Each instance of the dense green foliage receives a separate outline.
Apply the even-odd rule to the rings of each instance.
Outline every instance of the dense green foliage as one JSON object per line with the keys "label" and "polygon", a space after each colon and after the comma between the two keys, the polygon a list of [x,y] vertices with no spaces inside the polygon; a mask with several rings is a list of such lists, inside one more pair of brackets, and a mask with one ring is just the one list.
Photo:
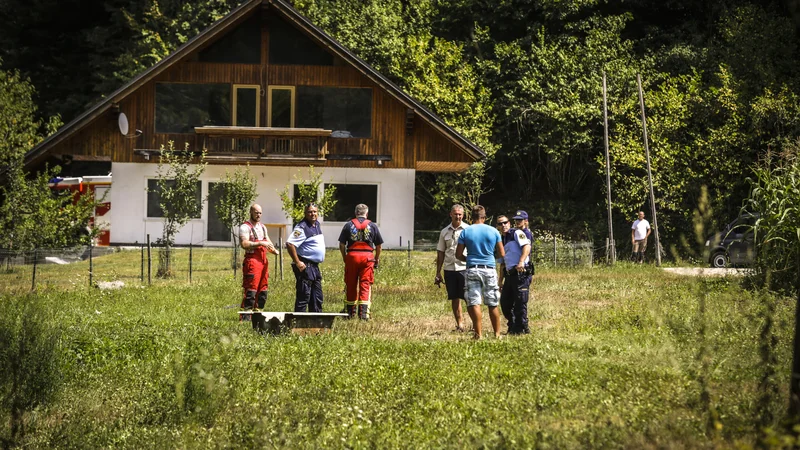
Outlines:
{"label": "dense green foliage", "polygon": [[[35,299],[53,307],[54,325],[63,333],[58,350],[63,385],[56,400],[27,414],[24,447],[201,448],[205,447],[386,448],[726,448],[756,444],[763,416],[769,413],[768,427],[784,419],[788,393],[782,388],[788,383],[794,302],[747,293],[732,279],[710,280],[700,287],[695,280],[622,263],[614,269],[537,270],[530,313],[533,336],[472,342],[468,333],[454,333],[449,301],[432,283],[434,253],[412,252],[410,266],[405,252],[384,252],[374,288],[373,320],[368,323],[337,321],[330,336],[259,336],[235,317],[241,294],[239,279],[196,271],[193,285],[174,279],[142,288],[132,279],[119,291],[101,291],[81,286],[65,292],[47,288],[30,297],[3,296],[1,304],[19,304]],[[342,306],[343,265],[333,250],[322,265],[326,312],[337,312]],[[269,310],[288,311],[294,303],[294,279],[270,279]],[[139,265],[139,252],[121,252],[95,259],[95,269]],[[772,355],[761,357],[764,318],[771,317]],[[206,250],[222,266],[227,266],[227,249]],[[761,388],[759,383],[770,373],[775,377]],[[71,270],[87,270],[86,261]],[[768,317],[762,305],[773,307]],[[0,274],[1,284],[12,275]]]}
{"label": "dense green foliage", "polygon": [[[464,192],[477,193],[477,201],[500,211],[524,208],[533,215],[533,224],[581,238],[600,238],[606,235],[601,80],[603,70],[608,74],[613,216],[614,223],[628,223],[637,209],[649,210],[635,75],[642,74],[661,236],[667,248],[692,234],[692,215],[704,184],[708,190],[712,229],[733,219],[750,190],[743,176],[767,149],[779,151],[800,132],[800,99],[798,92],[797,2],[774,0],[651,1],[459,0],[294,0],[297,9],[488,152],[486,164],[465,182],[451,175],[418,177],[417,228],[436,228],[447,215],[429,213],[456,200],[470,202]],[[4,67],[19,69],[37,87],[42,115],[62,114],[69,120],[87,104],[160,59],[235,6],[236,1],[210,0],[189,3],[173,1],[92,0],[76,9],[74,1],[0,2],[0,45]],[[618,225],[620,243],[627,227]]]}
{"label": "dense green foliage", "polygon": [[754,234],[754,239],[758,246],[756,257],[756,278],[760,286],[789,294],[800,293],[800,163],[797,143],[793,143],[792,150],[782,155],[769,155],[755,170],[754,176],[750,179],[752,188],[744,208],[746,212],[757,215],[757,219],[752,229],[747,231]]}
{"label": "dense green foliage", "polygon": [[64,247],[87,243],[99,230],[87,230],[88,222],[94,211],[95,201],[87,195],[82,197],[76,202],[70,192],[54,193],[48,186],[48,181],[58,174],[58,170],[45,168],[41,173],[27,174],[22,170],[22,159],[25,152],[43,139],[39,131],[53,132],[60,122],[57,116],[45,124],[35,119],[37,108],[33,101],[34,90],[29,81],[22,78],[18,72],[0,70],[0,171],[2,177],[0,187],[0,248],[19,250],[48,247]]}

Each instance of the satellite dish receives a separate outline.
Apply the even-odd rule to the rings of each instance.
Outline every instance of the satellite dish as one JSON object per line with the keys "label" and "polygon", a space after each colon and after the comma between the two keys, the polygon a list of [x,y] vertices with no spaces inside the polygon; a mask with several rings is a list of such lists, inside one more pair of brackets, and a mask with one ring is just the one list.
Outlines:
{"label": "satellite dish", "polygon": [[125,114],[124,113],[120,113],[118,117],[118,123],[119,129],[121,133],[123,136],[127,136],[129,131],[129,125],[128,120]]}

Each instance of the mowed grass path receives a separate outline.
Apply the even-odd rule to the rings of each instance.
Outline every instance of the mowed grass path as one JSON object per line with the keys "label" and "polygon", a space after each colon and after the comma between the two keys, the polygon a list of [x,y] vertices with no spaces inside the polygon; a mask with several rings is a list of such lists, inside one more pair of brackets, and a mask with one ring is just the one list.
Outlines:
{"label": "mowed grass path", "polygon": [[[338,321],[332,334],[316,336],[260,336],[236,319],[241,285],[224,266],[230,257],[226,250],[205,250],[209,262],[213,254],[223,270],[196,272],[190,285],[183,277],[146,288],[126,272],[139,268],[139,252],[123,252],[99,258],[94,262],[107,279],[126,279],[126,287],[117,291],[90,290],[79,283],[66,292],[60,280],[32,295],[5,295],[5,306],[36,300],[49,308],[53,326],[61,331],[63,387],[51,404],[31,415],[25,444],[34,447],[204,448],[209,447],[370,448],[658,448],[732,447],[756,441],[758,385],[765,368],[758,357],[764,299],[740,289],[734,279],[704,281],[667,274],[651,266],[629,266],[539,270],[534,279],[530,309],[532,335],[474,342],[467,333],[452,333],[454,324],[444,289],[432,285],[435,253],[413,252],[409,263],[406,252],[386,252],[376,276],[372,321]],[[771,397],[768,409],[780,420],[786,405],[794,302],[774,298],[778,394]],[[342,264],[338,252],[330,252],[323,266],[326,312],[338,312],[343,302]],[[293,306],[294,281],[287,263],[284,280],[272,279],[268,308],[288,312]],[[10,290],[15,273],[0,275],[0,283]],[[712,413],[700,399],[703,388],[710,392]],[[86,270],[85,263],[78,263],[65,276]],[[710,416],[717,419],[716,432],[706,430]],[[700,355],[708,355],[705,369]],[[485,313],[484,328],[491,330]]]}

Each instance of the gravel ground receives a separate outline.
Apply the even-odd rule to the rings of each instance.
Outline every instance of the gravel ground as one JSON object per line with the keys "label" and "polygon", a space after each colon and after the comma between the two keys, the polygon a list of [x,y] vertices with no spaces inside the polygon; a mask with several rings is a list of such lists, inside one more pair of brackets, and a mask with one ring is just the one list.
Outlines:
{"label": "gravel ground", "polygon": [[702,268],[697,267],[693,268],[665,268],[662,270],[679,275],[716,277],[725,276],[744,276],[752,269],[740,268]]}

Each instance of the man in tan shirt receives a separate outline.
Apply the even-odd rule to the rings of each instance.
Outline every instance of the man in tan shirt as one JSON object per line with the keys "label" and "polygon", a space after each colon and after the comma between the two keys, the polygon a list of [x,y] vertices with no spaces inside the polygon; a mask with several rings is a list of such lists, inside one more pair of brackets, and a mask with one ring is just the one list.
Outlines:
{"label": "man in tan shirt", "polygon": [[[443,280],[447,290],[448,298],[451,302],[453,314],[456,321],[456,331],[464,331],[463,324],[463,316],[461,303],[464,298],[464,292],[466,280],[466,263],[457,259],[455,255],[458,238],[461,232],[470,225],[463,222],[464,208],[461,204],[452,205],[450,212],[451,223],[440,232],[437,248],[437,268],[435,282],[439,286]],[[444,277],[441,275],[444,268]]]}

